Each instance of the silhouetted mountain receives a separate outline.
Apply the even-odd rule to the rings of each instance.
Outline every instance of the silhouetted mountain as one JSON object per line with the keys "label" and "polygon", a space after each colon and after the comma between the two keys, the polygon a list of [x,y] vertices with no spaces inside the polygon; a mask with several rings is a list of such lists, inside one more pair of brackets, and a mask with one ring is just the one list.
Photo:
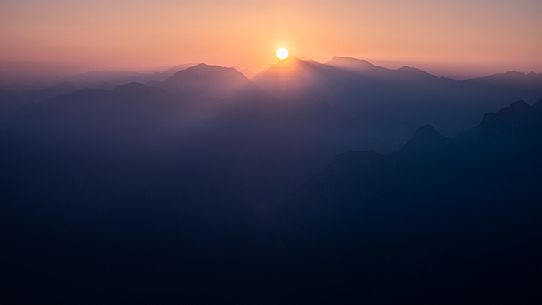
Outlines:
{"label": "silhouetted mountain", "polygon": [[349,57],[334,57],[325,64],[328,65],[366,74],[371,73],[373,77],[381,77],[386,76],[390,77],[398,72],[409,73],[412,75],[430,77],[434,78],[435,76],[425,71],[412,67],[408,66],[404,66],[396,70],[393,70],[378,66],[376,66],[368,61],[360,59]]}
{"label": "silhouetted mountain", "polygon": [[376,69],[386,69],[381,67],[377,67],[368,61],[351,57],[334,57],[326,63],[328,65],[338,67],[355,71],[360,72],[369,71],[373,71]]}
{"label": "silhouetted mountain", "polygon": [[534,107],[522,100],[514,103],[507,107],[500,110],[496,113],[492,113],[486,114],[481,124],[482,127],[489,129],[494,129],[499,127],[504,124],[533,125],[538,125],[542,123],[542,114]]}
{"label": "silhouetted mountain", "polygon": [[238,91],[249,85],[248,79],[241,73],[233,68],[228,68],[217,66],[212,66],[204,64],[200,64],[176,73],[171,77],[159,85],[168,90],[190,94],[219,94],[217,93],[225,94]]}
{"label": "silhouetted mountain", "polygon": [[494,86],[517,87],[527,89],[538,89],[542,81],[542,74],[532,72],[528,73],[524,73],[515,71],[509,71],[504,73],[500,73],[484,77],[471,79],[473,80],[470,81],[485,84]]}
{"label": "silhouetted mountain", "polygon": [[429,125],[425,125],[417,130],[414,135],[405,145],[401,150],[402,153],[409,154],[421,154],[434,153],[446,147],[450,143],[450,139],[444,136],[437,132],[433,126]]}
{"label": "silhouetted mountain", "polygon": [[[397,148],[404,144],[416,127],[429,122],[445,134],[455,135],[466,128],[475,124],[480,114],[491,109],[502,107],[512,99],[531,99],[542,95],[542,82],[529,89],[514,82],[493,85],[477,80],[458,81],[437,77],[415,68],[409,67],[393,70],[377,67],[365,61],[351,58],[335,58],[326,64],[292,58],[288,60],[279,62],[255,77],[253,82],[280,101],[289,101],[285,104],[306,105],[310,107],[315,104],[325,105],[340,117],[347,118],[349,129],[358,136],[358,143],[367,143],[366,147],[360,144],[359,148],[370,148],[386,151]],[[379,134],[378,139],[373,138],[375,134]]]}
{"label": "silhouetted mountain", "polygon": [[307,102],[306,98],[312,99],[321,95],[333,94],[333,76],[340,76],[333,73],[338,71],[336,68],[312,61],[307,61],[294,58],[278,62],[270,67],[265,71],[255,76],[253,80],[258,86],[266,91],[270,94],[291,100],[297,100],[297,102]]}
{"label": "silhouetted mountain", "polygon": [[[513,208],[514,199],[503,200],[518,195],[519,191],[542,178],[542,164],[539,160],[539,155],[542,151],[542,112],[521,100],[494,113],[487,113],[479,125],[471,129],[467,136],[450,139],[442,136],[430,125],[420,128],[406,145],[396,153],[378,158],[368,158],[366,153],[349,153],[346,160],[341,154],[327,169],[339,167],[348,171],[337,172],[328,170],[321,181],[331,182],[335,189],[320,185],[317,189],[331,191],[321,197],[331,200],[335,195],[356,203],[356,196],[361,192],[368,192],[374,195],[371,187],[359,182],[359,177],[367,175],[367,170],[371,165],[380,169],[370,176],[380,176],[383,182],[378,186],[402,191],[385,195],[377,201],[391,202],[400,201],[424,202],[433,196],[438,196],[438,205],[457,204],[462,201],[475,200],[471,198],[483,198],[495,204],[507,203],[508,207],[500,206],[498,208]],[[521,196],[523,204],[533,204],[538,201],[541,194],[536,195],[531,190]],[[474,183],[470,186],[461,185],[461,190],[452,197],[445,189],[458,187],[459,180],[463,183]],[[495,186],[509,180],[515,181],[504,190],[486,188],[491,185]],[[386,166],[382,167],[381,159],[387,159]],[[348,189],[336,187],[339,185],[350,185]],[[500,197],[501,190],[507,194]],[[424,204],[433,204],[430,200]]]}
{"label": "silhouetted mountain", "polygon": [[418,69],[414,67],[406,66],[400,67],[397,71],[406,73],[411,75],[415,75],[418,77],[435,78],[437,77],[425,71]]}
{"label": "silhouetted mountain", "polygon": [[[165,92],[152,91],[140,96],[129,97],[156,103],[172,105],[171,101],[194,105],[199,113],[196,117],[214,117],[225,109],[212,109],[211,105],[249,103],[268,103],[275,113],[286,112],[301,126],[291,126],[296,129],[303,125],[321,134],[323,121],[328,138],[322,136],[323,146],[336,147],[333,153],[354,149],[375,149],[379,151],[391,151],[403,145],[419,125],[430,123],[445,135],[455,135],[466,128],[475,124],[480,113],[503,106],[511,100],[530,99],[542,95],[542,83],[536,81],[538,74],[507,73],[486,78],[460,81],[437,77],[413,67],[404,67],[397,70],[392,70],[376,66],[366,61],[348,57],[336,57],[325,64],[292,58],[277,63],[250,81],[236,69],[200,64],[178,72],[162,81],[154,80],[144,84],[150,87],[161,89]],[[54,98],[78,89],[78,84],[70,87],[52,88],[46,91],[26,92],[4,92],[3,99],[33,102]],[[131,74],[111,72],[103,77],[114,77],[118,80],[130,78]],[[100,88],[111,90],[117,86],[107,85]],[[98,72],[89,74],[90,78],[101,76]],[[231,108],[230,115],[240,108]],[[338,132],[344,136],[337,137]]]}
{"label": "silhouetted mountain", "polygon": [[[542,252],[534,237],[541,233],[537,222],[542,218],[541,193],[535,189],[542,178],[542,141],[541,112],[523,102],[517,102],[493,114],[487,114],[469,137],[449,140],[441,136],[430,125],[419,129],[408,144],[396,154],[375,157],[373,153],[348,153],[337,157],[315,181],[309,201],[319,210],[313,213],[318,222],[327,224],[321,234],[330,240],[330,248],[352,249],[369,234],[377,234],[380,242],[386,241],[394,251],[412,250],[411,255],[425,261],[424,257],[430,257],[432,262],[443,261],[447,262],[434,276],[448,278],[453,274],[467,272],[475,277],[462,282],[462,293],[473,294],[480,289],[494,291],[495,287],[525,292],[524,302],[530,303],[536,296],[533,280],[538,272],[528,267]],[[504,292],[497,294],[501,300],[513,303],[517,295]],[[344,263],[354,270],[358,261],[353,255],[350,259],[342,257]],[[475,263],[465,265],[459,262],[467,256]],[[506,235],[507,242],[496,237]],[[518,257],[527,254],[529,258],[522,260]]]}

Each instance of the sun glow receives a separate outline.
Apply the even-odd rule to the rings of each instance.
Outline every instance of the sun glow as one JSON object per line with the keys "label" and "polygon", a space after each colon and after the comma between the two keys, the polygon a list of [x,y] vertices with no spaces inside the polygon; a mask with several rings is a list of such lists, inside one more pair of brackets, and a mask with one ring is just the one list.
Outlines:
{"label": "sun glow", "polygon": [[286,48],[282,47],[276,50],[276,57],[281,60],[284,60],[288,58],[289,54],[288,50]]}

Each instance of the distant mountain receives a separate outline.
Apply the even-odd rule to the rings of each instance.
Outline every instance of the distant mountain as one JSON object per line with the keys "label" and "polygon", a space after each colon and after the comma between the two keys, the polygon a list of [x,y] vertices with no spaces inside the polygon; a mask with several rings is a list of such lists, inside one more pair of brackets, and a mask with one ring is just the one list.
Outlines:
{"label": "distant mountain", "polygon": [[203,63],[175,73],[174,75],[159,84],[160,87],[171,91],[189,94],[207,94],[228,93],[235,92],[249,85],[249,80],[240,72],[233,68],[207,65]]}
{"label": "distant mountain", "polygon": [[193,65],[188,64],[186,65],[180,65],[168,68],[163,71],[151,72],[117,71],[90,71],[69,76],[63,78],[53,85],[34,86],[30,89],[19,89],[8,87],[4,88],[0,88],[0,102],[6,100],[17,101],[21,104],[31,102],[37,102],[68,94],[81,89],[114,89],[115,87],[130,83],[139,83],[149,85],[155,87],[162,82],[177,72],[185,69]]}
{"label": "distant mountain", "polygon": [[427,72],[414,67],[406,66],[404,66],[396,70],[397,71],[406,73],[412,75],[416,75],[417,77],[436,78],[436,76],[431,74]]}
{"label": "distant mountain", "polygon": [[[130,101],[140,101],[139,106],[162,105],[161,111],[167,112],[167,107],[173,107],[172,112],[180,111],[180,105],[192,105],[184,108],[184,118],[192,114],[196,121],[216,116],[219,112],[229,116],[228,120],[249,121],[248,114],[261,119],[271,112],[275,116],[289,117],[291,129],[304,130],[309,134],[319,134],[320,146],[335,153],[357,149],[372,149],[389,152],[403,146],[417,127],[429,123],[445,135],[455,135],[476,123],[481,113],[504,106],[511,100],[531,100],[542,96],[542,83],[537,82],[539,75],[508,73],[487,78],[459,81],[435,76],[413,67],[404,67],[394,70],[376,66],[365,60],[346,57],[336,57],[325,63],[321,63],[293,58],[276,63],[250,80],[233,68],[200,64],[176,71],[172,70],[164,71],[161,77],[172,74],[158,81],[156,75],[118,72],[91,73],[85,76],[87,80],[113,80],[106,86],[96,85],[95,89],[106,90],[98,92],[83,91],[70,94],[82,87],[68,83],[45,90],[17,92],[8,91],[0,92],[0,98],[27,103],[59,98],[65,102],[87,100],[103,104],[107,101],[115,105],[130,105]],[[118,81],[141,76],[145,81],[126,81],[116,85],[111,85]],[[19,107],[6,106],[10,113],[8,117],[12,118]],[[273,126],[278,122],[269,122]]]}
{"label": "distant mountain", "polygon": [[340,69],[313,61],[308,61],[295,58],[288,58],[290,59],[278,62],[270,67],[266,70],[256,75],[252,80],[255,84],[272,95],[295,99],[299,102],[316,97],[319,98],[323,96],[332,95],[336,93],[335,84],[340,81],[344,74]]}
{"label": "distant mountain", "polygon": [[534,91],[538,92],[542,83],[542,73],[533,73],[535,72],[526,73],[514,71],[508,71],[510,72],[500,73],[484,77],[470,79],[469,82],[486,85],[489,86],[507,88],[519,88],[525,90]]}
{"label": "distant mountain", "polygon": [[325,64],[328,65],[355,72],[374,78],[385,78],[389,81],[397,80],[401,76],[433,78],[437,78],[437,77],[425,71],[409,66],[404,66],[396,70],[389,69],[375,65],[365,60],[348,57],[334,57]]}
{"label": "distant mountain", "polygon": [[[316,104],[323,105],[319,108],[329,108],[340,117],[349,118],[345,122],[359,137],[359,143],[370,143],[369,147],[387,150],[401,146],[408,140],[407,136],[415,131],[416,127],[429,122],[446,135],[454,135],[475,124],[480,114],[506,105],[509,101],[522,99],[529,100],[542,96],[542,82],[532,82],[532,76],[526,77],[530,80],[526,83],[521,80],[504,78],[498,85],[478,79],[462,81],[439,77],[413,67],[404,67],[394,70],[376,66],[367,61],[348,57],[336,57],[325,64],[293,58],[276,63],[255,77],[253,82],[276,99],[292,105],[305,105],[309,108]],[[386,142],[391,145],[381,146],[382,142]],[[380,135],[378,140],[373,137]]]}
{"label": "distant mountain", "polygon": [[511,154],[515,154],[522,150],[529,150],[529,148],[542,146],[539,140],[542,136],[542,111],[522,101],[518,101],[505,108],[495,113],[487,113],[479,126],[474,129],[477,132],[479,140],[484,143],[486,150],[493,149]]}
{"label": "distant mountain", "polygon": [[355,71],[359,72],[366,71],[371,71],[379,69],[387,70],[387,69],[380,67],[374,65],[368,61],[351,57],[333,57],[330,61],[326,62],[327,65]]}
{"label": "distant mountain", "polygon": [[448,78],[438,77],[427,72],[411,66],[404,66],[396,70],[389,69],[375,65],[365,60],[349,57],[334,57],[324,64],[312,61],[308,61],[294,58],[284,61],[280,61],[255,77],[254,81],[270,89],[277,90],[294,82],[297,86],[315,81],[319,85],[330,86],[329,82],[342,83],[342,86],[355,85],[359,86],[375,84],[376,81],[379,86],[387,86],[391,89],[398,89],[393,86],[418,86],[423,85],[427,86],[429,81],[439,89],[444,86],[463,90],[473,90],[473,86],[480,85],[480,89],[484,89],[483,85],[490,85],[499,86],[508,90],[513,89],[523,89],[527,88],[541,90],[542,82],[542,74],[531,73],[509,72],[484,77],[461,81],[455,81]]}
{"label": "distant mountain", "polygon": [[481,124],[484,125],[492,124],[511,123],[524,124],[531,125],[539,125],[542,121],[542,113],[539,112],[537,108],[526,103],[526,102],[522,100],[514,103],[507,107],[502,109],[495,113],[490,113],[486,114]]}
{"label": "distant mountain", "polygon": [[430,153],[434,153],[445,148],[450,143],[450,139],[438,133],[434,127],[430,125],[425,125],[417,130],[412,137],[405,145],[401,150],[402,154],[415,155],[424,155]]}

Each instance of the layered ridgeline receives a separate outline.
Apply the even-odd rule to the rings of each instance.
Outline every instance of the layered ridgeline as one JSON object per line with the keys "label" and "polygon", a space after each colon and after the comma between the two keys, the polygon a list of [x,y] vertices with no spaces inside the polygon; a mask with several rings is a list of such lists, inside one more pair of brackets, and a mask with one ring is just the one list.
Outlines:
{"label": "layered ridgeline", "polygon": [[[305,206],[312,224],[316,224],[312,237],[326,245],[321,250],[322,264],[329,263],[335,269],[361,276],[349,279],[380,291],[390,288],[408,297],[418,293],[425,298],[437,299],[443,295],[448,295],[444,303],[454,304],[466,297],[474,304],[493,302],[508,304],[516,303],[535,304],[540,296],[536,282],[542,267],[539,262],[542,252],[539,241],[542,234],[542,193],[539,186],[542,178],[542,100],[532,106],[522,101],[517,102],[494,113],[488,113],[477,126],[453,138],[444,137],[429,124],[418,129],[404,147],[391,154],[381,154],[370,151],[356,151],[338,155],[314,181]],[[379,297],[390,302],[404,299],[387,295]]]}
{"label": "layered ridgeline", "polygon": [[[353,149],[375,149],[379,151],[391,151],[402,146],[419,126],[430,123],[448,136],[454,136],[462,130],[474,125],[480,114],[504,106],[511,100],[534,100],[542,95],[542,75],[533,73],[509,72],[476,79],[456,80],[435,76],[412,67],[404,67],[395,70],[377,66],[363,60],[337,57],[324,64],[292,58],[275,64],[250,80],[234,69],[202,64],[173,72],[169,70],[149,78],[137,78],[131,74],[125,76],[127,82],[138,79],[138,83],[116,86],[98,84],[100,74],[108,84],[119,84],[126,73],[95,73],[85,75],[93,81],[82,82],[81,75],[55,86],[38,90],[1,90],[0,95],[2,111],[0,126],[5,126],[7,120],[18,121],[17,115],[25,117],[36,108],[69,107],[72,115],[93,113],[102,121],[101,115],[110,116],[116,112],[114,122],[139,121],[143,124],[158,125],[167,133],[186,133],[186,128],[231,125],[233,121],[241,129],[259,130],[264,124],[268,129],[289,130],[277,136],[293,138],[312,145],[311,150],[328,156]],[[134,115],[137,108],[141,112]]]}
{"label": "layered ridgeline", "polygon": [[533,73],[527,74],[511,72],[470,80],[454,80],[436,76],[412,67],[404,67],[394,70],[376,66],[364,60],[337,57],[324,64],[293,59],[279,63],[255,77],[253,81],[269,93],[300,103],[315,104],[320,103],[330,108],[328,112],[341,114],[342,132],[355,131],[360,142],[370,143],[370,148],[397,148],[404,144],[410,134],[420,125],[430,123],[446,134],[455,135],[462,130],[475,124],[480,114],[496,108],[504,107],[510,100],[524,99],[533,101],[539,98],[541,93],[542,75]]}
{"label": "layered ridgeline", "polygon": [[454,239],[473,242],[486,242],[501,234],[517,235],[523,242],[527,242],[529,236],[539,236],[542,231],[539,224],[542,219],[541,193],[538,186],[542,178],[542,100],[532,105],[519,101],[494,113],[487,113],[479,124],[456,137],[449,138],[442,135],[430,125],[419,128],[402,148],[391,154],[380,154],[369,151],[348,152],[337,156],[315,180],[310,202],[321,208],[317,216],[350,229],[365,225],[392,227],[397,226],[411,234],[424,234],[423,230],[430,230]]}
{"label": "layered ridgeline", "polygon": [[[540,289],[533,286],[540,273],[541,199],[542,101],[532,105],[531,100],[542,96],[538,75],[510,73],[474,80],[458,81],[436,77],[413,68],[390,70],[360,60],[338,58],[327,64],[296,60],[281,62],[251,80],[234,69],[201,64],[149,83],[129,83],[111,88],[78,88],[61,86],[39,91],[3,91],[0,131],[0,181],[2,260],[10,263],[4,272],[11,277],[6,290],[28,304],[45,299],[66,303],[85,294],[89,303],[101,303],[104,291],[114,303],[168,303],[172,297],[195,299],[201,304],[222,303],[226,300],[260,300],[263,294],[270,303],[345,303],[341,299],[377,300],[382,304],[400,303],[412,296],[440,300],[446,295],[449,304],[463,303],[464,298],[484,303],[475,296],[494,296],[497,301],[528,304]],[[502,110],[479,117],[506,104]],[[522,98],[530,102],[508,103]]]}
{"label": "layered ridgeline", "polygon": [[[481,303],[492,300],[508,303],[534,304],[539,290],[536,279],[540,275],[542,201],[539,184],[542,179],[542,101],[532,105],[519,101],[497,112],[487,114],[479,124],[455,137],[445,137],[429,124],[419,128],[401,149],[387,155],[364,150],[340,154],[318,174],[301,171],[310,154],[303,152],[305,160],[292,157],[299,151],[283,149],[304,144],[277,136],[276,124],[270,130],[262,127],[280,118],[264,117],[252,122],[253,130],[231,123],[207,130],[200,142],[152,141],[160,127],[141,125],[141,120],[91,128],[78,107],[94,101],[94,96],[122,94],[125,89],[134,97],[131,103],[147,105],[136,98],[157,94],[138,84],[110,91],[86,92],[74,111],[62,112],[66,104],[50,113],[41,111],[28,118],[37,125],[30,129],[11,129],[0,153],[2,208],[3,260],[11,262],[5,271],[10,275],[9,292],[22,300],[31,302],[45,298],[65,301],[87,293],[96,302],[105,290],[114,301],[163,301],[172,296],[201,300],[203,304],[225,300],[252,300],[271,290],[281,292],[268,298],[273,301],[289,300],[331,303],[355,298],[387,304],[406,300],[435,299],[448,294],[447,303],[454,304],[467,299]],[[89,108],[107,124],[128,115],[122,111],[104,118],[104,109]],[[51,122],[36,120],[53,114],[64,121],[54,129]],[[149,115],[142,109],[127,116]],[[254,107],[247,119],[262,110]]]}

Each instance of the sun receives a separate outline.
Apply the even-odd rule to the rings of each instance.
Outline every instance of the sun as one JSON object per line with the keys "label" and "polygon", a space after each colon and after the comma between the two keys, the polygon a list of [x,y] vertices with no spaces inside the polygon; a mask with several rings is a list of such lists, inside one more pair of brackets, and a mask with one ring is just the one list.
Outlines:
{"label": "sun", "polygon": [[276,57],[281,60],[284,60],[288,58],[289,54],[288,50],[286,48],[282,47],[276,50]]}

